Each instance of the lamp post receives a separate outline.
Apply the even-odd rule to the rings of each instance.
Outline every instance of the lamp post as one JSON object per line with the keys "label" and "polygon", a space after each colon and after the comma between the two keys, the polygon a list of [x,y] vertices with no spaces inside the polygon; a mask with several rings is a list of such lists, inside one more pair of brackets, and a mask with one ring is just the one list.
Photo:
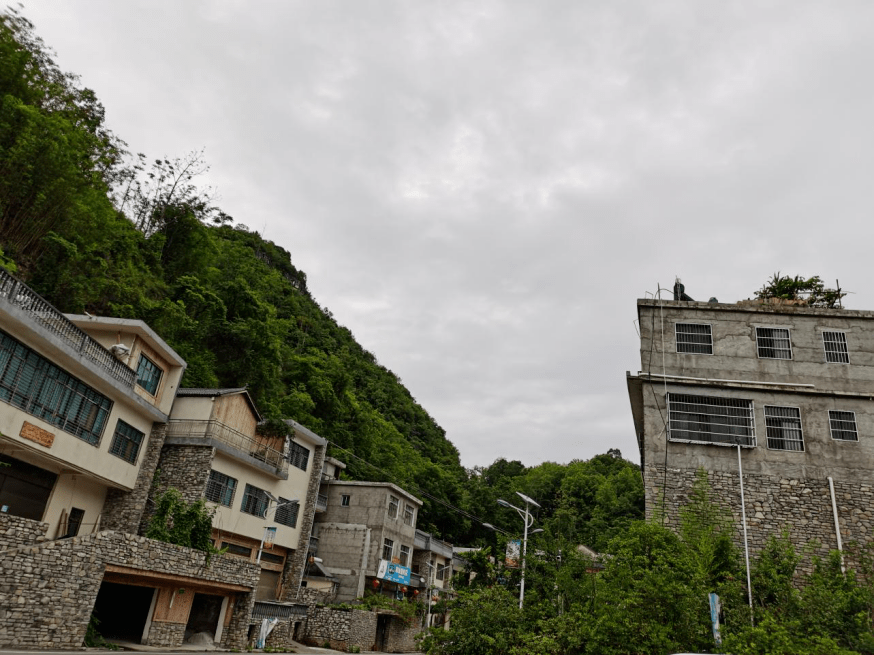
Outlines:
{"label": "lamp post", "polygon": [[[282,503],[278,503],[278,500],[271,492],[264,491],[268,498],[268,506],[265,510],[262,518],[267,518],[267,514],[271,511],[275,512],[279,508],[283,506],[292,504],[299,503],[298,499],[286,501]],[[256,563],[260,564],[262,554],[264,545],[268,532],[272,528],[266,525],[259,548]],[[269,506],[271,502],[277,503],[271,508]]]}
{"label": "lamp post", "polygon": [[[516,511],[523,520],[524,524],[521,577],[519,605],[520,610],[522,609],[524,600],[525,578],[525,573],[527,546],[527,540],[530,528],[534,522],[534,518],[529,511],[529,504],[539,508],[541,506],[535,501],[521,492],[516,492],[525,502],[525,509],[523,510],[502,499],[498,499],[498,504],[504,507],[510,508]],[[541,528],[531,532],[533,534],[544,531]]]}

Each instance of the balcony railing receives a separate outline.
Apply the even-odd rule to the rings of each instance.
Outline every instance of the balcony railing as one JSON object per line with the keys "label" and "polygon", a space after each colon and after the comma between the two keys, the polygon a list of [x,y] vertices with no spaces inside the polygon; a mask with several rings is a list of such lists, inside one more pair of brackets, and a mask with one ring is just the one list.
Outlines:
{"label": "balcony railing", "polygon": [[167,437],[211,438],[231,447],[249,457],[276,469],[278,474],[287,474],[288,462],[281,452],[265,445],[257,440],[234,429],[216,420],[204,420],[172,419],[168,422]]}
{"label": "balcony railing", "polygon": [[111,352],[75,325],[53,306],[31,289],[4,270],[0,268],[0,296],[12,304],[17,305],[35,321],[64,341],[69,347],[101,367],[109,376],[133,389],[136,379],[136,372],[115,358]]}
{"label": "balcony railing", "polygon": [[417,529],[414,538],[414,548],[420,550],[426,550],[451,559],[453,553],[451,544],[438,539],[429,534]]}
{"label": "balcony railing", "polygon": [[317,512],[320,511],[322,512],[327,511],[328,503],[328,496],[324,494],[318,494],[316,502],[315,509]]}

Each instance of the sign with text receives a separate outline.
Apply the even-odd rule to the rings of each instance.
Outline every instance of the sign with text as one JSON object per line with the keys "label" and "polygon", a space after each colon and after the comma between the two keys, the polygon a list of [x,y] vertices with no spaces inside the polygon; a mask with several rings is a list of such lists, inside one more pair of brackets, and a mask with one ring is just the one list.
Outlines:
{"label": "sign with text", "polygon": [[380,560],[377,577],[381,579],[391,581],[400,584],[410,584],[410,568],[384,560]]}

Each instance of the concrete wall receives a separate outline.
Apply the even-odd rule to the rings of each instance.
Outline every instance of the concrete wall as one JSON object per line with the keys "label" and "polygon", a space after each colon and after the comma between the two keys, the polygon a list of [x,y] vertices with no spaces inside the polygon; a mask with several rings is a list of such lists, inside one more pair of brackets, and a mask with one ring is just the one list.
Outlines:
{"label": "concrete wall", "polygon": [[371,530],[363,525],[332,523],[317,523],[316,535],[319,539],[319,555],[323,560],[323,567],[340,581],[336,596],[337,602],[347,602],[363,596],[366,570],[371,541]]}

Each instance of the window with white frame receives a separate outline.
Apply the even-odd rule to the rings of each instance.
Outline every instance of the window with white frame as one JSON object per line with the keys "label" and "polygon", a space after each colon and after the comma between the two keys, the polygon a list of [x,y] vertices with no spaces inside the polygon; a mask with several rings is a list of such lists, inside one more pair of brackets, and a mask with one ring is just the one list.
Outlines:
{"label": "window with white frame", "polygon": [[287,499],[280,497],[276,506],[275,519],[277,523],[288,527],[295,528],[297,523],[300,505],[297,501],[291,502]]}
{"label": "window with white frame", "polygon": [[765,327],[756,327],[756,333],[758,356],[760,358],[785,359],[792,359],[791,344],[789,330],[785,328]]}
{"label": "window with white frame", "polygon": [[395,519],[398,517],[399,503],[399,498],[389,494],[388,512],[387,513],[389,518]]}
{"label": "window with white frame", "polygon": [[823,331],[822,336],[825,353],[826,362],[833,363],[849,363],[848,351],[846,335],[844,332],[836,331]]}
{"label": "window with white frame", "polygon": [[707,324],[681,323],[675,323],[676,345],[676,350],[679,353],[694,354],[713,354],[713,347],[711,325]]}
{"label": "window with white frame", "polygon": [[229,476],[211,469],[206,487],[205,496],[207,500],[229,507],[231,506],[237,484],[237,480]]}
{"label": "window with white frame", "polygon": [[752,401],[745,399],[672,393],[667,393],[668,413],[668,432],[670,440],[675,441],[695,443],[752,446],[756,445],[755,427]]}
{"label": "window with white frame", "polygon": [[795,451],[804,451],[800,409],[795,407],[764,406],[764,412],[766,425],[767,441],[768,448],[773,449]]}
{"label": "window with white frame", "polygon": [[855,413],[851,411],[829,410],[829,420],[831,436],[834,440],[853,441],[858,441],[858,434]]}
{"label": "window with white frame", "polygon": [[382,559],[389,561],[393,560],[392,559],[393,553],[393,540],[385,538],[384,542],[382,554]]}
{"label": "window with white frame", "polygon": [[414,521],[414,508],[408,504],[404,502],[404,521],[405,525],[412,526]]}
{"label": "window with white frame", "polygon": [[409,566],[410,548],[407,546],[401,545],[400,548],[399,563],[403,566]]}

